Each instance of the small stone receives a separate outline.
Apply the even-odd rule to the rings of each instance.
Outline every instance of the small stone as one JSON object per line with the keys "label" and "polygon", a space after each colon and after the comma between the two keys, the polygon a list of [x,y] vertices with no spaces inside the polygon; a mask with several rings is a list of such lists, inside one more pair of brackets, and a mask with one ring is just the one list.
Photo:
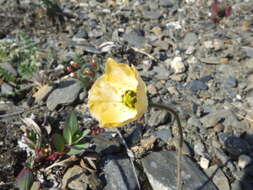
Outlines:
{"label": "small stone", "polygon": [[185,52],[187,55],[190,55],[194,53],[196,49],[195,48],[194,46],[189,46]]}
{"label": "small stone", "polygon": [[15,77],[17,76],[17,72],[15,68],[10,64],[9,63],[1,62],[0,67],[7,71],[8,72]]}
{"label": "small stone", "polygon": [[151,116],[148,121],[148,125],[151,127],[155,127],[159,125],[167,123],[170,119],[170,114],[166,111],[161,110],[157,111],[150,112],[152,113]]}
{"label": "small stone", "polygon": [[208,87],[203,81],[199,80],[194,80],[190,82],[189,81],[188,86],[192,92],[196,92],[200,90],[208,90]]}
{"label": "small stone", "polygon": [[237,81],[235,77],[231,76],[230,76],[226,79],[225,84],[225,86],[231,88],[235,88],[237,85]]}
{"label": "small stone", "polygon": [[247,56],[251,58],[253,58],[253,48],[251,47],[247,47],[243,48],[243,49],[246,53]]}
{"label": "small stone", "polygon": [[201,157],[199,164],[200,164],[201,168],[205,169],[204,170],[208,169],[210,162],[211,161],[204,157]]}
{"label": "small stone", "polygon": [[155,86],[152,84],[148,85],[147,88],[148,92],[152,95],[156,95],[157,94],[157,90]]}
{"label": "small stone", "polygon": [[1,93],[4,94],[12,94],[13,92],[13,87],[10,85],[6,83],[3,83],[1,86]]}
{"label": "small stone", "polygon": [[160,129],[162,130],[155,131],[152,135],[160,139],[165,142],[169,142],[172,138],[172,135],[170,130],[166,129]]}
{"label": "small stone", "polygon": [[224,129],[224,125],[221,123],[219,123],[215,125],[214,130],[215,132],[219,132],[218,133],[223,131]]}
{"label": "small stone", "polygon": [[205,147],[203,143],[199,142],[194,145],[194,150],[195,154],[203,156],[205,151]]}
{"label": "small stone", "polygon": [[211,41],[204,41],[203,44],[205,48],[209,49],[213,48],[213,42]]}
{"label": "small stone", "polygon": [[173,70],[174,70],[175,74],[177,74],[185,72],[186,70],[185,64],[183,62],[181,57],[176,57],[171,61],[170,65]]}
{"label": "small stone", "polygon": [[239,155],[248,153],[250,151],[250,147],[247,141],[244,140],[238,137],[234,136],[231,136],[227,138],[225,142],[225,149],[233,156],[239,156]]}
{"label": "small stone", "polygon": [[216,51],[217,51],[223,48],[224,44],[224,42],[222,40],[216,39],[213,41],[213,46]]}
{"label": "small stone", "polygon": [[247,155],[240,155],[238,159],[238,167],[242,169],[245,169],[243,168],[248,167],[246,166],[250,164],[252,160],[251,157],[250,157]]}
{"label": "small stone", "polygon": [[84,190],[87,189],[87,184],[88,180],[89,180],[84,171],[84,169],[78,166],[73,166],[73,167],[68,169],[66,173],[64,175],[62,181],[62,188],[64,188],[68,187],[72,189],[80,190]]}
{"label": "small stone", "polygon": [[198,41],[198,37],[195,33],[191,32],[189,34],[188,32],[184,38],[184,44],[188,46],[191,45],[195,45]]}
{"label": "small stone", "polygon": [[169,7],[173,6],[175,3],[173,0],[159,0],[159,4],[160,6]]}
{"label": "small stone", "polygon": [[162,14],[158,11],[143,11],[143,17],[146,19],[158,19],[161,15]]}
{"label": "small stone", "polygon": [[133,30],[129,32],[124,34],[123,36],[124,40],[128,42],[129,44],[134,46],[138,48],[142,48],[145,44],[146,42],[145,37],[143,32],[139,30]]}

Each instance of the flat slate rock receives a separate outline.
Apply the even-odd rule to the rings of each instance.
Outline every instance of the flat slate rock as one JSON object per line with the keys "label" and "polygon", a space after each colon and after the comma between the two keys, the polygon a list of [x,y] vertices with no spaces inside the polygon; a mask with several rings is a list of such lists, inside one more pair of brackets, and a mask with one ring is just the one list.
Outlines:
{"label": "flat slate rock", "polygon": [[114,156],[108,156],[106,159],[104,169],[105,176],[107,183],[107,184],[104,189],[105,190],[133,190],[137,189],[137,184],[133,169],[129,159],[124,157]]}
{"label": "flat slate rock", "polygon": [[70,79],[60,82],[59,86],[50,94],[47,100],[47,106],[49,110],[53,110],[59,105],[68,105],[74,102],[78,96],[81,89],[81,85],[79,84],[77,80],[71,79]]}
{"label": "flat slate rock", "polygon": [[[177,155],[176,152],[168,151],[162,151],[160,152],[153,152],[146,156],[142,161],[143,166],[144,170],[153,189],[172,190],[176,190],[176,168],[177,170],[176,159]],[[192,160],[185,156],[182,156],[182,172],[183,190],[195,190],[199,189],[212,190],[217,190],[217,188],[199,168]]]}

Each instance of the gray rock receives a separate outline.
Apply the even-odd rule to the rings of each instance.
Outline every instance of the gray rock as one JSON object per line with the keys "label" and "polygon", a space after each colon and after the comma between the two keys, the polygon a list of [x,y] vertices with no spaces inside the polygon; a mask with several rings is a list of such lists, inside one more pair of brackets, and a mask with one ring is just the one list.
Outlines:
{"label": "gray rock", "polygon": [[151,116],[148,121],[148,125],[151,127],[156,127],[156,126],[164,124],[168,122],[170,118],[170,114],[167,111],[161,110],[157,111],[153,111],[151,114]]}
{"label": "gray rock", "polygon": [[162,129],[157,131],[156,131],[152,134],[151,135],[160,139],[165,142],[169,142],[172,138],[172,134],[170,130],[166,129]]}
{"label": "gray rock", "polygon": [[105,190],[132,190],[137,189],[137,184],[133,169],[129,159],[117,156],[108,156],[105,161],[104,172],[107,183],[107,184],[104,189]]}
{"label": "gray rock", "polygon": [[194,117],[190,117],[187,122],[187,124],[191,127],[201,127],[202,124],[201,123],[199,119],[193,116]]}
{"label": "gray rock", "polygon": [[103,31],[94,29],[95,30],[90,31],[88,34],[89,38],[98,38],[102,36],[103,36]]}
{"label": "gray rock", "polygon": [[251,58],[253,58],[253,48],[251,47],[247,47],[243,48],[243,49],[246,53],[247,56]]}
{"label": "gray rock", "polygon": [[74,102],[78,96],[81,89],[81,87],[77,80],[72,79],[68,79],[68,80],[60,82],[58,88],[55,89],[49,96],[47,100],[47,105],[48,109],[53,110],[59,105],[68,105]]}
{"label": "gray rock", "polygon": [[199,80],[194,80],[190,82],[189,82],[187,86],[188,86],[188,87],[192,92],[196,92],[200,90],[207,90],[208,88],[208,87],[203,81]]}
{"label": "gray rock", "polygon": [[171,7],[176,3],[172,0],[159,0],[159,5],[162,6],[167,7]]}
{"label": "gray rock", "polygon": [[1,86],[1,93],[4,94],[13,94],[13,87],[6,83],[3,83]]}
{"label": "gray rock", "polygon": [[[149,155],[142,159],[143,168],[153,189],[172,190],[176,190],[176,153],[168,151],[163,151],[161,152],[153,152],[149,154]],[[195,163],[185,156],[183,156],[182,161],[182,171],[183,189],[186,190],[200,189],[211,190],[218,190],[215,186],[204,174]]]}
{"label": "gray rock", "polygon": [[184,38],[184,44],[188,46],[193,45],[195,45],[198,41],[198,37],[195,33],[191,32],[189,34],[188,32]]}
{"label": "gray rock", "polygon": [[130,134],[126,137],[126,141],[129,147],[133,146],[140,142],[140,141],[142,137],[143,130],[143,126],[139,124],[133,124],[132,128],[133,127],[134,128]]}
{"label": "gray rock", "polygon": [[237,79],[235,77],[231,76],[229,76],[225,81],[225,86],[229,88],[235,88],[237,85]]}
{"label": "gray rock", "polygon": [[129,44],[138,48],[140,48],[144,46],[146,41],[145,38],[145,37],[142,31],[138,30],[133,30],[129,32],[124,34],[123,37],[123,39],[129,43]]}
{"label": "gray rock", "polygon": [[205,171],[208,176],[209,176],[212,181],[218,188],[218,189],[223,190],[230,190],[230,187],[229,182],[227,178],[221,169],[216,165],[215,165],[211,167],[210,167]]}
{"label": "gray rock", "polygon": [[204,127],[208,128],[209,127],[214,127],[217,123],[223,119],[225,119],[228,115],[229,114],[232,112],[228,110],[220,110],[220,111],[209,113],[209,114],[201,118],[200,120]]}
{"label": "gray rock", "polygon": [[169,70],[163,65],[157,65],[159,66],[155,66],[153,69],[153,70],[156,74],[155,77],[160,80],[167,80],[171,74]]}
{"label": "gray rock", "polygon": [[195,154],[203,156],[205,151],[205,147],[203,143],[199,142],[195,144],[194,147],[194,152]]}
{"label": "gray rock", "polygon": [[14,70],[14,68],[11,64],[7,63],[1,63],[0,66],[2,68],[8,72],[15,77],[17,76],[17,72],[15,68]]}
{"label": "gray rock", "polygon": [[89,179],[88,178],[85,173],[85,170],[82,168],[78,166],[73,166],[73,167],[68,169],[66,173],[64,175],[62,181],[62,186],[65,190],[66,187],[77,190],[86,190],[87,188],[87,183]]}
{"label": "gray rock", "polygon": [[238,137],[234,136],[231,136],[227,138],[225,142],[225,149],[233,156],[238,156],[242,154],[246,154],[249,153],[250,149],[250,147],[247,141],[244,140]]}
{"label": "gray rock", "polygon": [[143,17],[146,19],[156,19],[160,18],[161,14],[159,11],[143,11]]}
{"label": "gray rock", "polygon": [[79,45],[74,48],[78,49],[80,52],[84,51],[85,52],[97,54],[101,54],[102,52],[95,47],[93,46]]}
{"label": "gray rock", "polygon": [[121,149],[119,141],[116,141],[116,140],[112,138],[112,134],[109,132],[104,132],[106,133],[102,133],[98,136],[94,136],[92,139],[92,143],[93,143],[95,147],[95,151],[99,154],[103,154],[101,155],[107,154],[111,154],[115,153],[120,152]]}

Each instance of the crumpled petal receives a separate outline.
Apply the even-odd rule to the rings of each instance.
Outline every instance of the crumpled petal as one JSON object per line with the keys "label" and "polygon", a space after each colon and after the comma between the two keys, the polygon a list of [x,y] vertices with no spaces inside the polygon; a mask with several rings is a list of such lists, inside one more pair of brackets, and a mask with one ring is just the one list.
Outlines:
{"label": "crumpled petal", "polygon": [[[148,103],[146,92],[146,87],[144,81],[142,80],[134,66],[131,67],[126,64],[119,64],[115,61],[110,58],[106,61],[105,74],[96,80],[89,92],[88,99],[88,104],[91,114],[98,120],[101,127],[119,127],[124,125],[130,122],[138,119],[147,111]],[[122,95],[129,90],[136,92],[137,98],[137,102],[135,108],[130,108],[125,105],[122,100]]]}

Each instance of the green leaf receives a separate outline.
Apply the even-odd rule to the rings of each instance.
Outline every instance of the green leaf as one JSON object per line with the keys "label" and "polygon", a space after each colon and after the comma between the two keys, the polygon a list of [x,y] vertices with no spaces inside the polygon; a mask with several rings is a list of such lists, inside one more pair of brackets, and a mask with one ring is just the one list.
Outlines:
{"label": "green leaf", "polygon": [[58,152],[64,152],[65,146],[65,141],[63,136],[59,134],[54,134],[53,137],[53,143]]}
{"label": "green leaf", "polygon": [[80,137],[77,138],[73,140],[74,145],[75,144],[78,144],[82,139],[90,133],[90,130],[89,129],[79,132],[81,133]]}
{"label": "green leaf", "polygon": [[21,171],[18,175],[16,179],[16,186],[21,190],[30,190],[31,187],[33,183],[33,176],[32,172],[30,168],[26,168],[26,167],[21,170]]}
{"label": "green leaf", "polygon": [[64,128],[63,130],[63,134],[64,138],[68,145],[74,144],[73,143],[73,137],[78,130],[79,130],[78,125],[78,123],[76,115],[72,112],[68,118]]}
{"label": "green leaf", "polygon": [[89,143],[84,143],[86,144],[79,144],[72,146],[70,150],[67,154],[69,155],[73,155],[78,154],[82,152],[87,148],[89,147]]}

